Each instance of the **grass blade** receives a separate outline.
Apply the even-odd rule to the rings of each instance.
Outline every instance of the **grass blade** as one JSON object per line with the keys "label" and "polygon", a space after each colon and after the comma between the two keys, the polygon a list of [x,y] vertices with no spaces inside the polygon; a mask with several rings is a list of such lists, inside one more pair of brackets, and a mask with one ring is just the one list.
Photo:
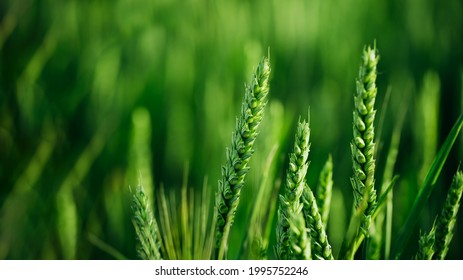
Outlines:
{"label": "grass blade", "polygon": [[[273,196],[275,185],[272,183],[276,172],[270,169],[275,169],[276,155],[280,145],[275,144],[268,155],[262,174],[262,178],[257,196],[251,216],[248,223],[249,225],[245,243],[243,242],[241,249],[244,253],[244,246],[251,244],[252,249],[250,255],[254,255],[253,259],[262,259],[266,253],[268,248],[268,238],[270,238],[262,233],[265,231],[265,226],[268,222],[272,222],[272,219],[269,219],[272,207],[275,202],[272,201],[275,196]],[[258,254],[254,254],[253,250],[256,249]],[[262,207],[262,205],[266,205],[269,207]],[[239,254],[243,256],[243,253]]]}
{"label": "grass blade", "polygon": [[[390,152],[387,158],[385,171],[383,175],[383,187],[386,180],[391,182],[392,180],[393,171],[397,157],[399,149],[399,144],[401,136],[401,133],[406,114],[406,105],[403,106],[399,120],[394,129],[391,141]],[[393,192],[391,191],[387,197],[387,203],[385,213],[386,217],[385,218],[386,225],[385,226],[385,232],[384,257],[385,259],[389,259],[390,257],[392,234],[393,203]],[[383,194],[383,188],[382,191]]]}
{"label": "grass blade", "polygon": [[98,248],[102,251],[106,253],[110,256],[117,260],[128,260],[128,258],[115,248],[110,245],[102,240],[94,234],[92,233],[88,233],[87,236],[88,241],[93,245]]}
{"label": "grass blade", "polygon": [[174,227],[179,224],[174,224],[174,218],[170,213],[168,202],[169,200],[165,192],[163,184],[161,184],[159,188],[158,201],[158,206],[160,221],[162,237],[161,252],[165,259],[176,260],[181,256],[177,254],[176,246],[177,240],[175,240],[174,235],[175,230]]}
{"label": "grass blade", "polygon": [[39,180],[44,169],[49,162],[56,147],[57,139],[57,134],[55,128],[47,121],[43,128],[43,135],[38,146],[27,167],[17,180],[11,191],[0,206],[0,259],[6,259],[12,247],[18,246],[22,235],[18,233],[24,230],[17,230],[22,228],[25,220],[21,218],[27,216],[27,213],[31,211],[30,206],[34,205],[33,196],[35,186]]}
{"label": "grass blade", "polygon": [[418,118],[422,120],[417,127],[417,144],[422,150],[422,163],[421,170],[419,170],[419,182],[422,183],[426,175],[427,169],[431,164],[434,157],[435,157],[438,146],[439,124],[440,91],[441,85],[438,73],[429,70],[423,77],[423,83],[420,95],[418,96],[419,108],[421,109],[418,113]]}
{"label": "grass blade", "polygon": [[[371,237],[368,249],[368,259],[380,259],[381,257],[382,249],[384,249],[383,259],[389,259],[390,252],[392,231],[393,197],[393,191],[388,191],[388,192],[386,207],[383,211],[378,212],[377,218],[375,219],[374,230],[370,230]],[[398,155],[402,129],[407,109],[408,102],[403,105],[399,114],[399,117],[394,127],[392,136],[391,138],[389,150],[386,157],[386,160],[380,194],[384,194],[389,186],[393,179],[395,166]]]}
{"label": "grass blade", "polygon": [[453,145],[454,144],[463,125],[463,114],[461,114],[448,135],[444,143],[440,149],[433,163],[419,192],[406,221],[399,233],[394,247],[392,256],[396,259],[399,259],[407,241],[408,241],[414,229],[416,223],[421,212],[425,206],[434,187],[438,177],[448,156]]}

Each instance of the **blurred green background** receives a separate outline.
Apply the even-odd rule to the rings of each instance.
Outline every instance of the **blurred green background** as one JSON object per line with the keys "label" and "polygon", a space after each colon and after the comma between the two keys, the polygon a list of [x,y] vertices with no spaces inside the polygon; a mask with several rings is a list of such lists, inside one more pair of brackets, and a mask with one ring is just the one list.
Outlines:
{"label": "blurred green background", "polygon": [[[311,149],[308,182],[315,185],[322,166],[331,152],[334,163],[334,197],[329,234],[335,252],[339,249],[342,231],[348,221],[352,200],[350,183],[353,94],[363,46],[376,42],[380,54],[377,107],[377,122],[383,113],[385,118],[380,133],[377,175],[380,179],[393,129],[403,108],[407,108],[395,173],[401,176],[395,190],[394,228],[398,229],[403,222],[436,152],[463,108],[463,2],[459,0],[437,1],[428,0],[392,1],[341,0],[231,1],[194,0],[107,0],[66,1],[1,0],[0,8],[0,259],[110,259],[116,257],[136,258],[135,235],[130,219],[130,186],[136,187],[139,175],[147,187],[164,185],[166,190],[177,190],[181,185],[188,165],[188,186],[200,188],[207,176],[208,187],[215,192],[225,154],[241,104],[244,88],[261,57],[270,53],[272,67],[270,100],[257,142],[248,181],[249,186],[257,186],[265,160],[273,144],[279,144],[275,178],[283,178],[287,153],[291,150],[297,117],[306,116],[310,105]],[[417,230],[428,231],[441,208],[451,179],[462,159],[463,145],[461,135],[446,165]],[[460,213],[449,258],[463,258],[463,219]],[[231,235],[231,245],[241,241],[239,232],[246,227],[245,210],[240,210]],[[251,187],[243,191],[241,208],[246,209],[255,193]],[[416,250],[417,239],[414,235],[409,246],[409,254]]]}

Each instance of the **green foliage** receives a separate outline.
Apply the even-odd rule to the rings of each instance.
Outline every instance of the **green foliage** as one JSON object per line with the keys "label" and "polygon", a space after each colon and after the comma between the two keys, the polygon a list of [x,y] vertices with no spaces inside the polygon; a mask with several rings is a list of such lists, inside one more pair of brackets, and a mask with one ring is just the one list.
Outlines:
{"label": "green foliage", "polygon": [[167,193],[162,185],[158,193],[158,197],[160,217],[160,232],[163,239],[161,250],[166,259],[175,260],[179,259],[184,260],[189,260],[193,259],[200,260],[207,260],[212,258],[214,246],[214,232],[216,220],[211,218],[212,200],[212,190],[205,178],[202,189],[196,190],[188,187],[187,181],[188,169],[185,169],[184,180],[181,189],[180,197],[177,193],[170,191]]}

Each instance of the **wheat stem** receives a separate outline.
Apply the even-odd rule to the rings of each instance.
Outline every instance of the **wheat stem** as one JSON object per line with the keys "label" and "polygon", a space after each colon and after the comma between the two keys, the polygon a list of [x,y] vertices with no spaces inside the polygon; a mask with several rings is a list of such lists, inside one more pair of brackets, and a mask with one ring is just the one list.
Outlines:
{"label": "wheat stem", "polygon": [[257,129],[263,117],[263,112],[267,101],[267,97],[269,90],[269,84],[270,66],[268,58],[263,58],[259,64],[252,78],[250,86],[246,86],[245,94],[240,116],[236,122],[236,128],[232,135],[232,145],[230,149],[227,149],[226,158],[226,163],[222,168],[222,178],[219,182],[218,192],[216,198],[217,219],[216,230],[216,258],[223,259],[226,254],[228,238],[230,231],[239,202],[241,189],[243,187],[246,175],[249,169],[248,163],[254,151],[252,147],[257,136]]}
{"label": "wheat stem", "polygon": [[[274,213],[275,207],[277,201],[273,199],[276,195],[274,194],[275,190],[275,184],[272,182],[275,176],[275,160],[279,146],[280,145],[274,144],[266,160],[262,174],[262,178],[249,222],[249,226],[246,240],[242,245],[241,250],[244,250],[244,246],[251,246],[250,254],[252,259],[262,259],[266,258],[267,251],[268,249],[269,237],[265,232],[266,225],[273,222],[273,215],[268,213]],[[262,205],[267,205],[266,207],[262,207]]]}

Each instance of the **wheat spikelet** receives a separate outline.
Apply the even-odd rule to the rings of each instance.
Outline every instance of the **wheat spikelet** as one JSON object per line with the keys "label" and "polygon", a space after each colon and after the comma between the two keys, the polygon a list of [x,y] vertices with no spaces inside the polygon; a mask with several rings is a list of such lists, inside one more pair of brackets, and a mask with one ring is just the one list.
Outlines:
{"label": "wheat spikelet", "polygon": [[419,246],[417,254],[415,257],[416,260],[431,260],[435,252],[434,250],[435,240],[435,222],[431,230],[428,234],[421,234],[419,241]]}
{"label": "wheat spikelet", "polygon": [[137,236],[137,251],[140,258],[146,260],[158,260],[162,259],[160,252],[160,247],[161,245],[159,231],[156,220],[149,206],[149,203],[142,186],[140,184],[135,191],[132,202],[133,222]]}
{"label": "wheat spikelet", "polygon": [[376,84],[376,69],[379,58],[376,49],[369,47],[363,51],[362,64],[360,67],[356,93],[354,97],[355,108],[353,114],[353,140],[351,144],[353,167],[353,175],[351,182],[354,192],[354,198],[355,208],[359,209],[362,204],[366,204],[360,227],[362,233],[368,237],[368,230],[371,223],[371,216],[376,207],[376,191],[374,187],[375,181],[374,175],[375,169],[375,165],[374,120],[376,111],[374,107],[377,91]]}
{"label": "wheat spikelet", "polygon": [[293,153],[290,154],[290,158],[289,167],[287,173],[284,194],[280,196],[280,201],[278,213],[277,236],[276,254],[279,259],[293,259],[306,256],[305,247],[310,247],[301,244],[300,240],[308,240],[302,235],[306,235],[305,225],[303,225],[301,196],[303,191],[308,165],[307,161],[310,147],[309,141],[310,135],[310,130],[308,122],[304,121],[299,121],[296,133]]}
{"label": "wheat spikelet", "polygon": [[250,86],[246,86],[244,100],[242,104],[241,113],[236,122],[236,128],[232,135],[232,146],[226,151],[226,163],[222,168],[222,178],[219,182],[218,192],[216,198],[217,223],[216,226],[216,258],[221,259],[225,257],[230,229],[233,222],[236,210],[239,203],[241,188],[243,187],[246,175],[249,170],[248,163],[254,151],[253,145],[258,133],[257,130],[263,116],[264,109],[267,103],[267,97],[269,90],[269,84],[270,66],[268,58],[263,58],[259,64],[252,78]]}
{"label": "wheat spikelet", "polygon": [[327,160],[320,173],[319,180],[316,193],[317,194],[316,201],[322,220],[324,226],[326,229],[330,210],[333,182],[333,164],[332,157],[330,154]]}
{"label": "wheat spikelet", "polygon": [[312,249],[311,253],[314,259],[324,260],[334,260],[332,252],[321,216],[314,196],[309,186],[305,184],[302,197],[303,209],[304,216],[306,225],[309,229],[310,236]]}
{"label": "wheat spikelet", "polygon": [[434,246],[435,252],[434,259],[445,259],[449,246],[453,236],[453,231],[455,226],[457,214],[459,208],[463,190],[463,174],[459,169],[455,175],[451,184],[446,200],[444,207],[440,216],[437,221],[435,237],[435,242]]}

